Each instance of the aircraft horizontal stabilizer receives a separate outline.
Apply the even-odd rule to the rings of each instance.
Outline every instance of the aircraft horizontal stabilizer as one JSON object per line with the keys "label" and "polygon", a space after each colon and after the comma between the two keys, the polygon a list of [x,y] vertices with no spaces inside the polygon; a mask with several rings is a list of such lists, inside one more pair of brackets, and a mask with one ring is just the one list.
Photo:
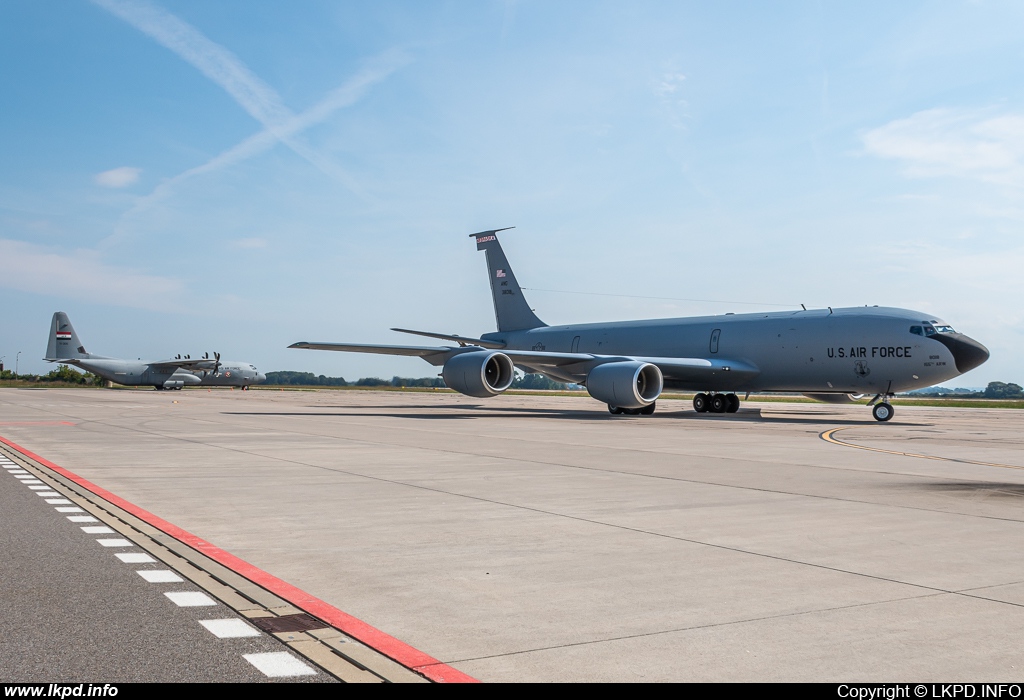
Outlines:
{"label": "aircraft horizontal stabilizer", "polygon": [[475,338],[469,338],[456,335],[444,334],[397,328],[391,328],[392,331],[445,340],[456,342],[462,345],[474,345],[491,349],[501,349],[506,347],[505,343]]}

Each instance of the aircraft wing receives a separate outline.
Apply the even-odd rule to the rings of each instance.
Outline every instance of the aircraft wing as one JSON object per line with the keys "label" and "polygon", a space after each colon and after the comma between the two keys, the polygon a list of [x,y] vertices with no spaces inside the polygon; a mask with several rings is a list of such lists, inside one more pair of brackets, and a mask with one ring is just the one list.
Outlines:
{"label": "aircraft wing", "polygon": [[171,368],[173,367],[194,370],[208,369],[212,370],[217,362],[215,359],[205,358],[184,359],[170,359],[152,362],[147,362],[151,367],[164,368]]}
{"label": "aircraft wing", "polygon": [[[698,383],[727,373],[735,379],[749,379],[760,373],[760,369],[750,363],[722,358],[680,358],[604,355],[595,354],[501,349],[500,352],[508,356],[515,365],[528,372],[539,372],[560,378],[565,381],[583,382],[592,368],[603,363],[623,361],[640,361],[656,365],[667,379]],[[484,348],[476,346],[462,347],[438,347],[299,342],[288,346],[294,348],[396,355],[420,357],[435,366],[443,365],[450,357],[467,352],[486,352]]]}
{"label": "aircraft wing", "polygon": [[420,357],[434,365],[442,364],[450,356],[466,350],[475,351],[479,348],[406,346],[329,343],[312,343],[303,341],[292,344],[288,348],[340,351]]}

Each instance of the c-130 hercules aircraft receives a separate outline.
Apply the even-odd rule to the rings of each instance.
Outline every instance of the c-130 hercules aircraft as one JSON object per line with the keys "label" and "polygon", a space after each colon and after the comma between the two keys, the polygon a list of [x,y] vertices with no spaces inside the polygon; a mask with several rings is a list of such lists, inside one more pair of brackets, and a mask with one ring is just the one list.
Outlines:
{"label": "c-130 hercules aircraft", "polygon": [[497,239],[498,229],[471,234],[486,257],[498,331],[476,338],[395,328],[391,330],[455,342],[455,346],[431,347],[298,342],[290,348],[417,356],[442,369],[446,386],[466,395],[483,398],[500,394],[511,386],[515,367],[561,381],[584,384],[592,397],[607,404],[611,414],[652,414],[663,388],[696,392],[692,405],[697,412],[732,413],[740,407],[739,392],[797,392],[822,401],[841,403],[872,394],[873,418],[887,422],[895,413],[889,401],[897,392],[925,387],[949,380],[986,362],[990,353],[983,345],[929,314],[897,308],[863,307],[548,326],[537,317],[527,303]]}
{"label": "c-130 hercules aircraft", "polygon": [[214,358],[207,357],[192,359],[188,356],[158,361],[134,361],[107,357],[88,353],[80,341],[66,313],[58,312],[53,314],[45,361],[74,365],[115,383],[132,386],[153,386],[158,390],[180,389],[186,386],[238,386],[245,390],[251,385],[265,381],[265,375],[258,372],[255,366],[247,363],[221,361],[219,353],[214,353]]}

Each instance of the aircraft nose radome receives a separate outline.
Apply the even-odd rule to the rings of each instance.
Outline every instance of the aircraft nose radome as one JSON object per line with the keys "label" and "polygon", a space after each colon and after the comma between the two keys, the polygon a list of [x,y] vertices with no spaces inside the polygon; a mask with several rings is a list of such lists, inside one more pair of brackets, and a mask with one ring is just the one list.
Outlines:
{"label": "aircraft nose radome", "polygon": [[990,353],[986,347],[977,341],[965,335],[959,334],[941,334],[935,337],[949,349],[953,356],[958,371],[963,374],[979,366],[989,359]]}

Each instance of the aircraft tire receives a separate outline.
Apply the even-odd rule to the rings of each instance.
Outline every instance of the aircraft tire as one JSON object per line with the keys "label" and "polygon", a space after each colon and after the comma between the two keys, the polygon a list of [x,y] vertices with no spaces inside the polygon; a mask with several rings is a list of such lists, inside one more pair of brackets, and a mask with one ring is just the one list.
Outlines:
{"label": "aircraft tire", "polygon": [[656,408],[656,402],[652,402],[652,403],[639,409],[639,413],[642,415],[654,415]]}
{"label": "aircraft tire", "polygon": [[873,417],[880,422],[885,422],[890,420],[894,414],[894,410],[891,404],[883,402],[875,405],[872,410]]}
{"label": "aircraft tire", "polygon": [[708,411],[708,395],[702,392],[696,394],[693,399],[693,404],[694,410],[698,413],[703,413]]}
{"label": "aircraft tire", "polygon": [[740,406],[740,401],[736,394],[731,393],[726,396],[727,402],[726,413],[736,413]]}
{"label": "aircraft tire", "polygon": [[608,406],[609,413],[613,415],[621,415],[625,410],[621,408],[610,404]]}
{"label": "aircraft tire", "polygon": [[714,413],[725,413],[728,406],[728,402],[724,394],[714,394],[711,398],[709,402],[710,411]]}

